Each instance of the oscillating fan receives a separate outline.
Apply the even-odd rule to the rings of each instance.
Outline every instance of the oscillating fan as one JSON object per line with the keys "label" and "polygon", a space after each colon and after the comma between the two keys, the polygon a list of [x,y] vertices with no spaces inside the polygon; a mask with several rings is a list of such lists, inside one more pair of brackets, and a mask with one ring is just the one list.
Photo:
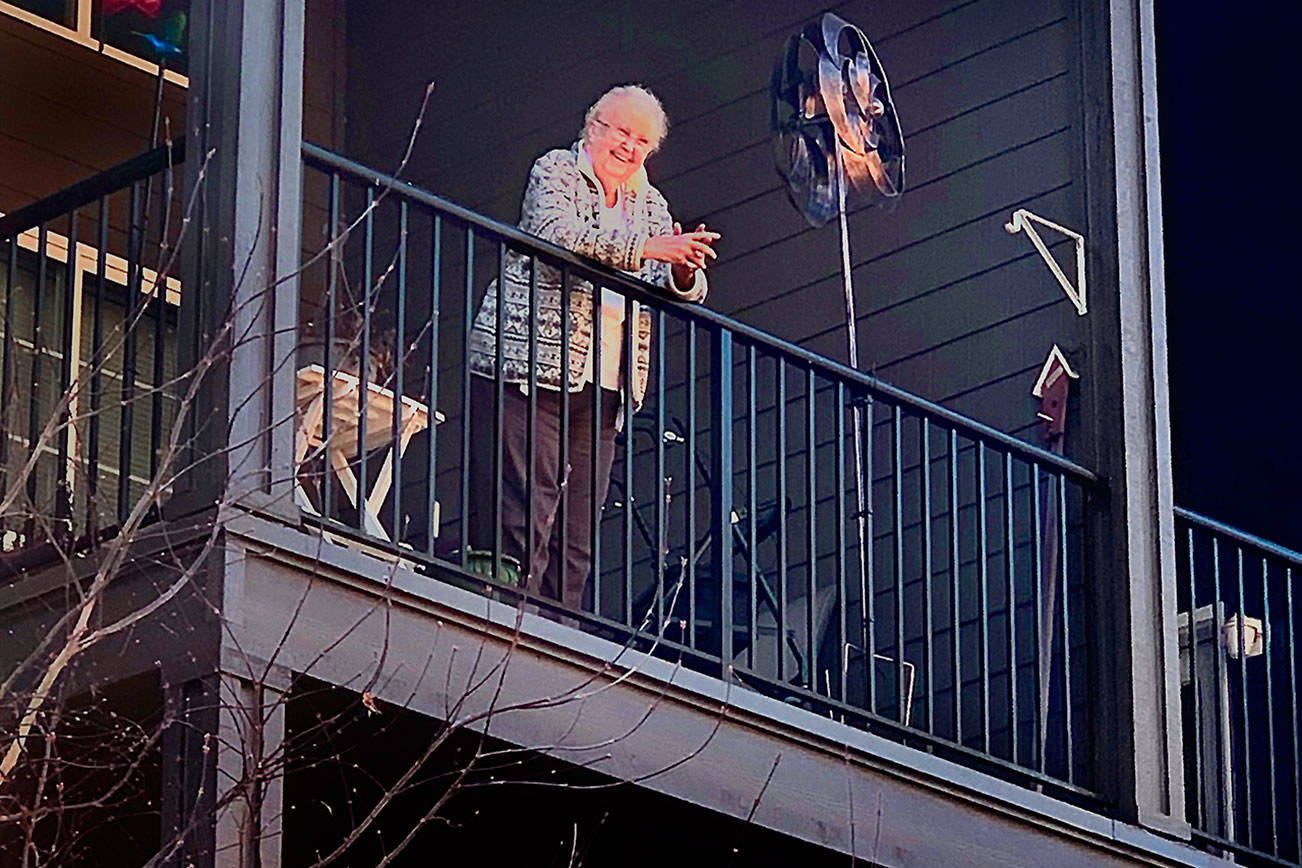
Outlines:
{"label": "oscillating fan", "polygon": [[[785,181],[791,201],[812,226],[821,227],[839,215],[842,281],[844,290],[849,364],[858,368],[855,309],[847,217],[847,203],[869,206],[898,196],[904,187],[904,143],[886,75],[863,31],[831,12],[809,22],[788,40],[774,68],[772,78],[772,123],[778,172]],[[858,542],[864,655],[871,661],[872,645],[867,612],[868,599],[865,527],[866,503],[863,452],[863,420],[859,403],[852,405],[853,418]]]}

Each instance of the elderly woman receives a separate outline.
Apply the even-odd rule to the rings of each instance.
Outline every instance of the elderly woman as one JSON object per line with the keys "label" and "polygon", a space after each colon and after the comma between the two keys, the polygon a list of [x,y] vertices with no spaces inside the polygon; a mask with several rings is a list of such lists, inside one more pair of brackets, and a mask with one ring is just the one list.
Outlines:
{"label": "elderly woman", "polygon": [[[604,504],[614,455],[614,440],[623,399],[639,408],[647,387],[651,337],[651,312],[631,304],[635,332],[632,383],[625,382],[625,297],[604,288],[598,297],[591,282],[571,277],[563,288],[559,269],[540,263],[534,309],[536,362],[531,382],[529,365],[531,267],[529,258],[509,253],[503,279],[490,284],[471,330],[471,394],[477,431],[485,431],[494,416],[499,302],[503,327],[501,346],[504,410],[501,420],[502,468],[501,512],[503,553],[519,562],[527,574],[526,589],[579,608],[590,569],[593,506]],[[580,140],[569,149],[549,151],[533,164],[522,206],[520,229],[664,288],[675,299],[700,303],[708,292],[704,272],[718,234],[701,227],[686,233],[672,220],[665,198],[647,179],[644,160],[659,147],[668,125],[659,100],[645,88],[629,85],[610,89],[588,110]],[[492,520],[493,462],[480,453],[471,470],[476,505],[470,540],[478,550],[491,550],[494,536]],[[528,393],[532,381],[538,387],[532,484],[529,488]],[[561,388],[569,390],[567,448],[562,452]],[[562,291],[569,293],[568,345],[562,345]],[[567,492],[566,526],[560,527],[558,508],[562,484]],[[531,511],[534,537],[526,544],[526,521]],[[594,297],[599,299],[599,323],[594,324]],[[568,469],[560,467],[562,453],[568,456]]]}

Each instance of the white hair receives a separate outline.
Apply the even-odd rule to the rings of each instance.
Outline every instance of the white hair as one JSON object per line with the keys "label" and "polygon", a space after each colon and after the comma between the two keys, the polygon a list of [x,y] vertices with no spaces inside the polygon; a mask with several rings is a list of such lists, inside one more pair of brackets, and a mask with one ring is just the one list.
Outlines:
{"label": "white hair", "polygon": [[658,128],[651,151],[658,149],[668,131],[668,120],[660,100],[647,88],[634,84],[616,86],[606,92],[587,110],[580,139],[585,143],[591,139],[593,127],[604,110],[617,100],[627,98],[638,100],[649,110],[655,121]]}

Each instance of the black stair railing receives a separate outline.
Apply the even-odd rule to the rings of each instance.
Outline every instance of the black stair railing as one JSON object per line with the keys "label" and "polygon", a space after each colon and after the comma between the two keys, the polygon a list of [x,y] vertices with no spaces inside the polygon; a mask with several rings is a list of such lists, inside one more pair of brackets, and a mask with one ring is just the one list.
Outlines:
{"label": "black stair railing", "polygon": [[88,548],[116,533],[136,504],[160,484],[155,503],[170,487],[159,476],[159,456],[177,409],[169,386],[176,376],[176,312],[180,299],[180,282],[175,275],[175,227],[181,216],[174,203],[173,169],[184,160],[183,143],[159,147],[0,218],[0,418],[0,546],[4,571],[21,570],[63,552]]}
{"label": "black stair railing", "polygon": [[1298,695],[1302,689],[1302,555],[1185,509],[1175,509],[1179,586],[1178,616],[1185,754],[1186,802],[1189,822],[1206,843],[1234,852],[1289,864],[1302,864],[1302,762]]}
{"label": "black stair railing", "polygon": [[[1091,801],[1091,729],[1085,517],[1101,481],[1077,464],[703,307],[675,302],[646,284],[312,145],[305,145],[302,324],[298,379],[298,498],[305,514],[337,533],[411,562],[440,578],[515,600],[528,590],[528,603],[589,631],[682,658],[689,666],[1066,797]],[[537,282],[544,278],[582,289],[561,294],[560,345],[568,345],[571,306],[596,297],[632,322],[644,311],[652,327],[649,386],[642,408],[613,399],[622,417],[607,500],[592,503],[591,568],[582,605],[567,608],[538,595],[527,564],[515,564],[503,549],[501,425],[512,383],[470,372],[468,329],[489,281],[512,269],[530,285],[527,322],[497,322],[527,339],[523,412],[531,452],[538,443],[540,387],[537,382]],[[864,440],[866,509],[857,516],[853,436]],[[470,539],[471,508],[488,500],[488,537]],[[479,449],[492,470],[482,491],[475,489],[470,468]],[[612,402],[590,388],[583,399],[559,392],[562,427],[574,401]],[[632,329],[625,329],[624,383],[632,377]],[[470,396],[481,387],[491,395],[487,413]],[[583,500],[567,491],[560,512]],[[862,410],[863,430],[854,431],[855,406]],[[545,469],[528,462],[530,484]]]}

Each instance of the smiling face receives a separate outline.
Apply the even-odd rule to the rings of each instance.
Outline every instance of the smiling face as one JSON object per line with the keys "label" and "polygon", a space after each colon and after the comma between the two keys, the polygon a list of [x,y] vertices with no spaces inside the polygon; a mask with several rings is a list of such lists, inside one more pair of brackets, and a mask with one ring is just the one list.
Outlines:
{"label": "smiling face", "polygon": [[626,182],[642,167],[646,157],[658,144],[660,129],[658,119],[652,108],[643,101],[630,96],[623,96],[607,104],[590,123],[586,144],[592,161],[594,172],[609,196]]}

